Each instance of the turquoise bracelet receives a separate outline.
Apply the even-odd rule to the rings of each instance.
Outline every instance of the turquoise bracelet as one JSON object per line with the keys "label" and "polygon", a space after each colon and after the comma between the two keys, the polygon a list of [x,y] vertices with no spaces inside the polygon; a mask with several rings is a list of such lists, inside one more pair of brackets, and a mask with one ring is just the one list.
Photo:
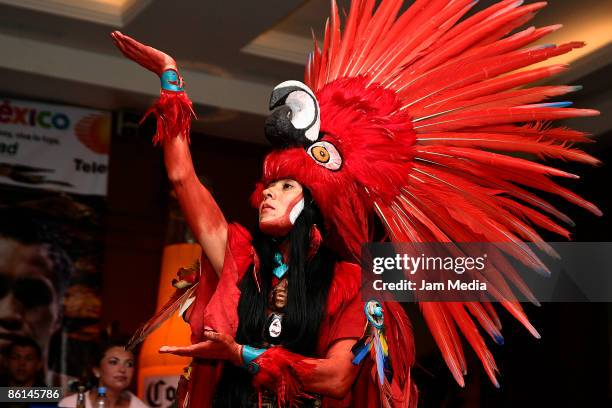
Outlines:
{"label": "turquoise bracelet", "polygon": [[183,87],[180,86],[180,78],[177,72],[172,69],[170,69],[163,72],[160,78],[161,82],[161,88],[164,90],[179,92],[183,91]]}
{"label": "turquoise bracelet", "polygon": [[243,366],[252,374],[256,374],[259,370],[259,366],[254,360],[266,351],[266,349],[261,349],[255,348],[247,345],[243,345],[241,355],[242,353]]}

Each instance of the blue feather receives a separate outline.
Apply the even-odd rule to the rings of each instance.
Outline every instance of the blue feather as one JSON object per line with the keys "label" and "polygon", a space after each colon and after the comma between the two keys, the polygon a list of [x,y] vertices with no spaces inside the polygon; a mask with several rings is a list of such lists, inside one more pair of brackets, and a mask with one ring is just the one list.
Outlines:
{"label": "blue feather", "polygon": [[526,105],[526,107],[533,108],[541,108],[539,107],[548,108],[564,108],[573,105],[573,102],[569,101],[563,101],[559,102],[543,103],[538,104],[534,104]]}
{"label": "blue feather", "polygon": [[369,342],[359,349],[358,351],[354,352],[355,356],[353,360],[352,359],[353,364],[357,365],[358,364],[363,360],[368,353],[371,348],[371,342]]}

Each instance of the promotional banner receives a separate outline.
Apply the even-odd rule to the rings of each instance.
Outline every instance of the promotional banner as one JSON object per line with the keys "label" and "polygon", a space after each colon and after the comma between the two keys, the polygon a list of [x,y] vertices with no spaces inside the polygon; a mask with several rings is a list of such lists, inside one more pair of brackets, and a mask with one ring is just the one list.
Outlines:
{"label": "promotional banner", "polygon": [[90,195],[106,195],[108,166],[108,159],[111,130],[111,116],[109,112],[33,102],[6,98],[1,98],[0,103],[0,183],[25,187],[64,191],[72,193]]}

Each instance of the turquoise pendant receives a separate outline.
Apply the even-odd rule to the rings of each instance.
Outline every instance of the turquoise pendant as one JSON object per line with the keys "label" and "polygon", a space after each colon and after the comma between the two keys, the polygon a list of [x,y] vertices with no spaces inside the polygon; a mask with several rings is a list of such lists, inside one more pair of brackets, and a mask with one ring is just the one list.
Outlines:
{"label": "turquoise pendant", "polygon": [[288,269],[288,267],[284,262],[283,264],[282,255],[278,251],[275,255],[274,259],[277,266],[273,269],[273,273],[278,279],[282,279],[282,278],[286,273]]}

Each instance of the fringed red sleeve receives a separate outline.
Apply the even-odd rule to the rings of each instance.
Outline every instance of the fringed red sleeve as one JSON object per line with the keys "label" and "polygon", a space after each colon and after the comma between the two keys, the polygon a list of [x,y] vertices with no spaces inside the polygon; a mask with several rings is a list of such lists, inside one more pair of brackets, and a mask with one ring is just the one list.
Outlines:
{"label": "fringed red sleeve", "polygon": [[154,114],[157,120],[157,130],[152,142],[156,145],[162,144],[174,137],[181,136],[189,142],[190,136],[191,121],[195,114],[193,110],[192,102],[184,91],[178,92],[165,90],[161,89],[159,97],[147,111],[141,120],[141,124],[150,114]]}
{"label": "fringed red sleeve", "polygon": [[257,373],[253,378],[253,383],[258,390],[263,388],[276,391],[277,398],[279,406],[296,407],[300,405],[300,398],[309,398],[309,394],[303,390],[303,386],[300,379],[311,374],[315,367],[313,364],[307,362],[304,356],[291,352],[279,346],[280,347],[272,347],[266,351],[255,360],[259,368]]}

